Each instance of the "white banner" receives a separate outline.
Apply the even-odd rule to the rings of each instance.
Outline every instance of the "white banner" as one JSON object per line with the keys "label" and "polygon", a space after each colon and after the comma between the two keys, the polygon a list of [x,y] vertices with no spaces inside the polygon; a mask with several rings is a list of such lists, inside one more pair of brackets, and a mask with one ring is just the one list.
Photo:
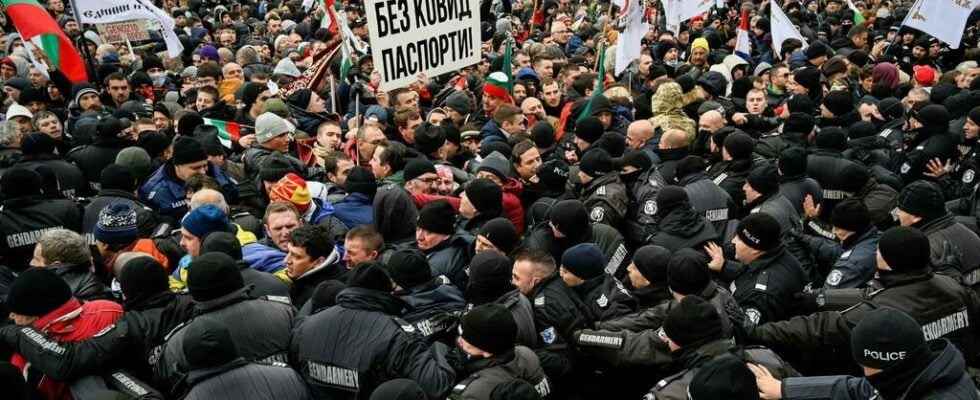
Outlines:
{"label": "white banner", "polygon": [[79,23],[98,24],[104,24],[143,19],[157,21],[162,28],[161,33],[167,46],[169,57],[179,57],[183,48],[174,30],[175,22],[170,16],[146,0],[77,0],[78,14],[80,19]]}
{"label": "white banner", "polygon": [[925,32],[948,44],[951,48],[956,49],[960,45],[967,21],[972,11],[980,5],[980,0],[918,0],[911,8],[904,21],[903,25]]}
{"label": "white banner", "polygon": [[682,23],[694,17],[708,12],[715,3],[715,0],[661,0],[664,10],[667,30],[672,32],[676,35],[679,34],[680,26]]}
{"label": "white banner", "polygon": [[387,91],[406,86],[416,81],[420,73],[432,77],[445,73],[455,71],[481,61],[480,0],[365,0],[365,8],[370,37],[370,46],[375,68],[381,75],[381,89]]}
{"label": "white banner", "polygon": [[786,39],[795,38],[800,40],[803,44],[803,49],[808,46],[807,42],[799,32],[792,22],[779,6],[774,2],[770,2],[771,12],[770,18],[772,41],[772,50],[776,55],[780,54],[782,44]]}
{"label": "white banner", "polygon": [[621,8],[621,16],[625,28],[619,36],[617,44],[615,64],[615,76],[621,74],[630,64],[634,60],[638,59],[641,55],[642,47],[641,41],[649,29],[649,25],[643,21],[645,10],[643,3],[637,0],[614,0],[614,3]]}

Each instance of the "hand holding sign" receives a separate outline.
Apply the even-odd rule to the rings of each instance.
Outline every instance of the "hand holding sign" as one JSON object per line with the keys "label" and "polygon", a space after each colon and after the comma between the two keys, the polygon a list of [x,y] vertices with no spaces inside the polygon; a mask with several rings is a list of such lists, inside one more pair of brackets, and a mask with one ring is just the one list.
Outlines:
{"label": "hand holding sign", "polygon": [[365,6],[368,22],[371,50],[375,67],[381,74],[380,88],[387,91],[417,83],[419,74],[430,77],[457,70],[479,62],[481,51],[479,0],[366,0]]}

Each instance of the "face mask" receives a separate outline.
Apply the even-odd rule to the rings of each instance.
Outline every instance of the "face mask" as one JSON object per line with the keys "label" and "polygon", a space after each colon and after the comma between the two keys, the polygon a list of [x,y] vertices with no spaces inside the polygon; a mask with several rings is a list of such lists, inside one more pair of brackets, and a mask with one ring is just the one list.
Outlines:
{"label": "face mask", "polygon": [[164,85],[166,81],[166,74],[161,72],[162,73],[156,73],[150,74],[150,77],[153,83],[153,85],[159,87]]}

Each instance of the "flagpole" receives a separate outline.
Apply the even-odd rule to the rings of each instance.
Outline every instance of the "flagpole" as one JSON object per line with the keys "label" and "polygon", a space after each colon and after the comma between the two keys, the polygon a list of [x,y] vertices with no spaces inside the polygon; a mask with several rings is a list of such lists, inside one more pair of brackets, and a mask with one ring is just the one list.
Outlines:
{"label": "flagpole", "polygon": [[[76,41],[80,52],[85,60],[90,74],[89,81],[97,88],[101,88],[101,83],[96,75],[97,71],[95,67],[95,62],[91,55],[85,42],[84,33],[84,29],[80,29],[83,33]],[[76,22],[80,28],[83,28],[77,4],[77,0],[70,0],[70,4],[72,9],[72,13]]]}

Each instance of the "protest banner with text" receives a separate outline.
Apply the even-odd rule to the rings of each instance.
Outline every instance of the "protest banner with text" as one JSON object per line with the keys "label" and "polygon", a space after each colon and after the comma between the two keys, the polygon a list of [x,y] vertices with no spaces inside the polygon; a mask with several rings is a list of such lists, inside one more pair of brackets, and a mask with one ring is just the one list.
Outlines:
{"label": "protest banner with text", "polygon": [[415,81],[420,73],[432,77],[477,63],[481,58],[479,0],[366,0],[365,5],[370,36],[370,44],[374,65],[381,75],[381,89],[387,91],[408,85]]}

